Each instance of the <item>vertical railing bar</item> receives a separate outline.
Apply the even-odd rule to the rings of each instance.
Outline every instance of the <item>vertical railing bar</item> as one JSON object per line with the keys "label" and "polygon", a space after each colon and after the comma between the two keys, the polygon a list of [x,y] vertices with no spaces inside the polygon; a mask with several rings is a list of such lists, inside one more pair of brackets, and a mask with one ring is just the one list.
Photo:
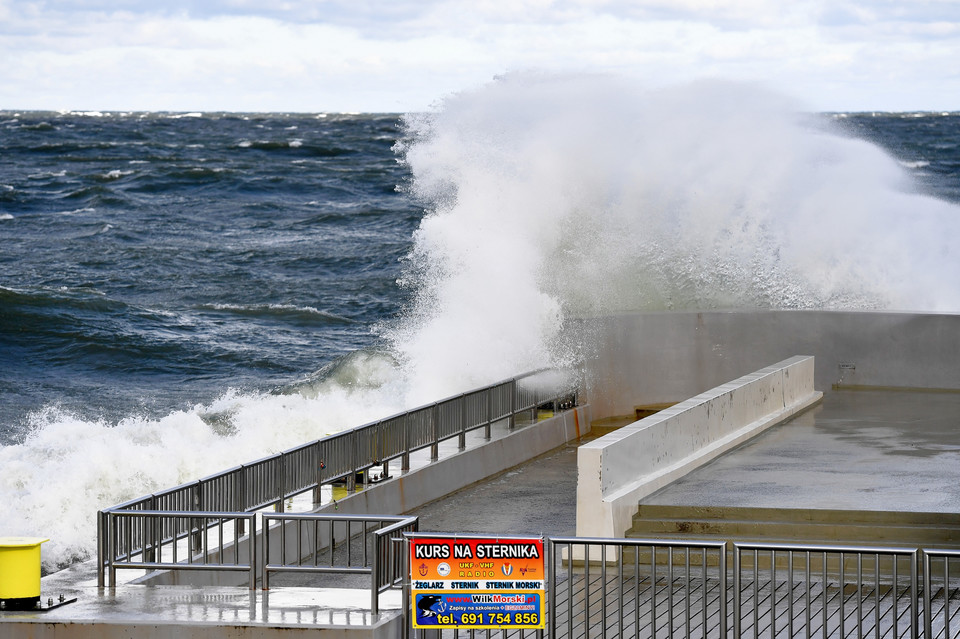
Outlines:
{"label": "vertical railing bar", "polygon": [[334,564],[335,532],[335,520],[331,519],[329,522],[329,537],[328,544],[329,566],[331,568]]}
{"label": "vertical railing bar", "polygon": [[804,587],[805,593],[805,639],[810,639],[811,635],[811,590],[812,586],[811,579],[811,553],[808,549],[805,553],[806,564],[805,565]]}
{"label": "vertical railing bar", "polygon": [[944,636],[948,639],[951,637],[949,627],[950,623],[949,602],[949,560],[950,558],[948,554],[943,557],[944,565]]}
{"label": "vertical railing bar", "polygon": [[287,527],[288,521],[286,518],[278,517],[280,540],[280,559],[279,561],[280,565],[286,565],[287,559],[286,545]]}
{"label": "vertical railing bar", "polygon": [[923,603],[924,625],[924,638],[933,637],[932,628],[932,606],[933,602],[932,591],[932,574],[931,576],[932,566],[931,555],[925,552],[923,554]]}
{"label": "vertical railing bar", "polygon": [[607,544],[601,545],[601,633],[602,639],[606,639],[607,633],[606,629],[607,601]]}
{"label": "vertical railing bar", "polygon": [[[740,608],[741,604],[740,600],[742,595],[740,594],[741,578],[740,573],[741,567],[740,549],[734,544],[733,551],[733,636],[739,639],[743,636],[741,629]],[[726,595],[721,595],[722,598],[726,598]]]}
{"label": "vertical railing bar", "polygon": [[875,579],[874,581],[875,589],[874,597],[875,613],[874,617],[875,623],[876,634],[879,638],[880,632],[879,630],[880,626],[880,554],[879,552],[875,554]]}
{"label": "vertical railing bar", "polygon": [[568,555],[567,580],[568,606],[567,604],[567,630],[568,628],[567,638],[572,639],[573,623],[572,610],[573,612],[573,599],[574,595],[573,588],[573,543],[567,543]]}
{"label": "vertical railing bar", "polygon": [[787,589],[788,597],[788,635],[793,638],[794,632],[794,573],[794,554],[793,550],[788,550],[788,585]]}
{"label": "vertical railing bar", "polygon": [[[701,579],[702,577],[701,594],[702,598],[701,607],[702,631],[703,639],[707,639],[707,603],[708,599],[707,584],[707,579],[708,575],[707,570],[707,547],[701,547]],[[721,591],[721,598],[726,596],[725,591]]]}
{"label": "vertical railing bar", "polygon": [[753,610],[754,636],[759,639],[759,592],[758,588],[759,584],[759,551],[756,549],[753,550]]}
{"label": "vertical railing bar", "polygon": [[319,528],[320,518],[313,519],[314,528],[313,559],[313,567],[318,567],[318,558],[320,550],[320,539]]}
{"label": "vertical railing bar", "polygon": [[862,602],[863,598],[862,593],[863,582],[862,573],[862,564],[863,552],[857,552],[857,631],[858,639],[862,639],[863,635],[862,630],[863,621]]}
{"label": "vertical railing bar", "polygon": [[590,558],[592,547],[590,544],[584,546],[586,551],[585,555],[584,578],[584,595],[585,633],[585,637],[590,635],[589,593],[590,589],[590,580],[589,576],[590,570]]}
{"label": "vertical railing bar", "polygon": [[898,626],[898,601],[899,597],[898,586],[899,582],[898,577],[898,567],[900,556],[895,554],[893,562],[893,575],[892,582],[893,596],[892,605],[893,617],[892,621],[893,625],[893,635],[894,639],[899,639]]}
{"label": "vertical railing bar", "polygon": [[823,639],[827,639],[828,635],[827,628],[828,617],[827,610],[828,595],[827,594],[828,578],[827,557],[827,553],[825,550],[822,554],[822,564],[821,568],[822,572],[822,596],[823,602],[821,607],[822,609],[822,617],[823,619],[821,632]]}
{"label": "vertical railing bar", "polygon": [[112,512],[108,512],[106,517],[107,537],[108,550],[107,555],[107,559],[109,563],[108,578],[110,588],[116,588],[116,569],[115,565],[117,540],[116,528],[117,522],[117,515]]}
{"label": "vertical railing bar", "polygon": [[668,615],[667,619],[668,625],[668,637],[673,638],[673,612],[674,608],[673,593],[674,574],[673,563],[673,548],[667,545],[666,549],[668,557],[667,568],[668,586],[667,584],[668,606]]}
{"label": "vertical railing bar", "polygon": [[776,550],[771,549],[770,554],[770,614],[770,623],[771,639],[776,639],[776,608],[777,604],[776,595]]}
{"label": "vertical railing bar", "polygon": [[685,598],[686,604],[684,607],[685,631],[688,638],[690,635],[690,607],[691,603],[690,596],[690,548],[688,545],[685,549]]}
{"label": "vertical railing bar", "polygon": [[720,631],[720,639],[726,639],[727,635],[727,596],[728,586],[727,563],[727,546],[725,543],[719,550],[719,566],[720,578],[719,582],[720,602],[720,617],[719,621]]}
{"label": "vertical railing bar", "polygon": [[845,632],[845,620],[844,616],[845,602],[845,553],[841,551],[839,554],[840,563],[839,580],[840,595],[839,600],[839,636],[844,638]]}
{"label": "vertical railing bar", "polygon": [[657,630],[656,625],[656,597],[657,593],[656,588],[656,572],[657,570],[656,545],[651,545],[651,603],[650,607],[651,615],[651,638],[655,639]]}
{"label": "vertical railing bar", "polygon": [[623,614],[624,604],[624,599],[623,584],[624,580],[623,567],[623,559],[624,545],[618,546],[618,553],[617,558],[618,562],[617,571],[618,593],[618,610],[617,614],[618,622],[618,639],[624,636]]}
{"label": "vertical railing bar", "polygon": [[[547,595],[550,616],[548,620],[549,624],[549,635],[550,639],[556,639],[557,634],[556,630],[557,620],[556,602],[557,598],[556,561],[556,548],[554,543],[549,538],[546,540],[547,546],[547,553],[548,561],[546,578],[546,582],[549,588]],[[572,563],[572,556],[570,560]]]}
{"label": "vertical railing bar", "polygon": [[304,525],[306,520],[301,519],[297,519],[297,525],[296,529],[297,535],[297,554],[295,560],[296,565],[302,565],[302,561],[304,556],[303,549]]}
{"label": "vertical railing bar", "polygon": [[353,520],[348,519],[346,522],[346,538],[347,562],[347,566],[353,566],[353,562],[352,543],[352,528]]}
{"label": "vertical railing bar", "polygon": [[[915,639],[919,636],[919,613],[918,609],[919,605],[918,581],[917,568],[918,557],[916,553],[911,555],[910,565],[911,563],[911,632],[911,636]],[[927,585],[925,580],[925,597]],[[927,636],[930,637],[929,630]]]}
{"label": "vertical railing bar", "polygon": [[640,591],[641,582],[640,575],[640,547],[635,545],[634,550],[634,621],[635,635],[639,635],[640,623],[640,602],[641,604]]}

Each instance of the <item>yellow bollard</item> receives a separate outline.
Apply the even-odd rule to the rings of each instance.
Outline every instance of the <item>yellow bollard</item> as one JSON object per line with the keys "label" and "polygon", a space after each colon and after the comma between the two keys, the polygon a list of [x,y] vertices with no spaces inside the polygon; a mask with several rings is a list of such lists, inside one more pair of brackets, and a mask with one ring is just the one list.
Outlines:
{"label": "yellow bollard", "polygon": [[0,609],[11,610],[30,610],[38,607],[40,600],[40,587],[41,563],[40,544],[50,540],[44,538],[24,537],[0,537]]}

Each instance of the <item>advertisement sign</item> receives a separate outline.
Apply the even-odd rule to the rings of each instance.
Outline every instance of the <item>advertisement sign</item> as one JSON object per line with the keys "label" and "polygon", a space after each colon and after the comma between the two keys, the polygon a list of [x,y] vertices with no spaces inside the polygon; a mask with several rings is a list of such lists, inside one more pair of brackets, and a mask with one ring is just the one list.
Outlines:
{"label": "advertisement sign", "polygon": [[411,537],[410,554],[413,628],[490,629],[495,628],[544,628],[545,586],[544,541],[538,538],[451,538]]}

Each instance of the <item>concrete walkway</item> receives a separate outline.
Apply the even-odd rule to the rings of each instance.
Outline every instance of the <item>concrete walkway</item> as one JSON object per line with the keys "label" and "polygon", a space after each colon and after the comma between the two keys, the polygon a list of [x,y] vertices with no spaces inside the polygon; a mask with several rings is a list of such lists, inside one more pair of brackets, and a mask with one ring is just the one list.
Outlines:
{"label": "concrete walkway", "polygon": [[776,508],[805,508],[960,513],[960,393],[942,393],[875,390],[827,391],[821,405],[782,425],[776,427],[642,500],[642,504],[706,506],[742,506]]}

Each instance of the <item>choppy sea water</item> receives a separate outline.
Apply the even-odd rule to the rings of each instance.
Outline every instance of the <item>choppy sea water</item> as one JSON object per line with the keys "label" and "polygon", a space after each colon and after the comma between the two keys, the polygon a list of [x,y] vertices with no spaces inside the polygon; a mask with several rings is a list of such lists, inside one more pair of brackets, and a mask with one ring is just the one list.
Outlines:
{"label": "choppy sea water", "polygon": [[542,365],[577,360],[577,343],[563,332],[569,318],[622,310],[705,308],[882,308],[960,312],[960,260],[953,240],[960,225],[960,114],[796,114],[775,97],[740,88],[715,97],[712,86],[643,93],[610,81],[518,77],[449,99],[434,113],[410,115],[82,113],[0,113],[0,500],[9,534],[42,534],[54,538],[44,551],[47,568],[90,556],[95,509],[231,466],[409,406]]}

